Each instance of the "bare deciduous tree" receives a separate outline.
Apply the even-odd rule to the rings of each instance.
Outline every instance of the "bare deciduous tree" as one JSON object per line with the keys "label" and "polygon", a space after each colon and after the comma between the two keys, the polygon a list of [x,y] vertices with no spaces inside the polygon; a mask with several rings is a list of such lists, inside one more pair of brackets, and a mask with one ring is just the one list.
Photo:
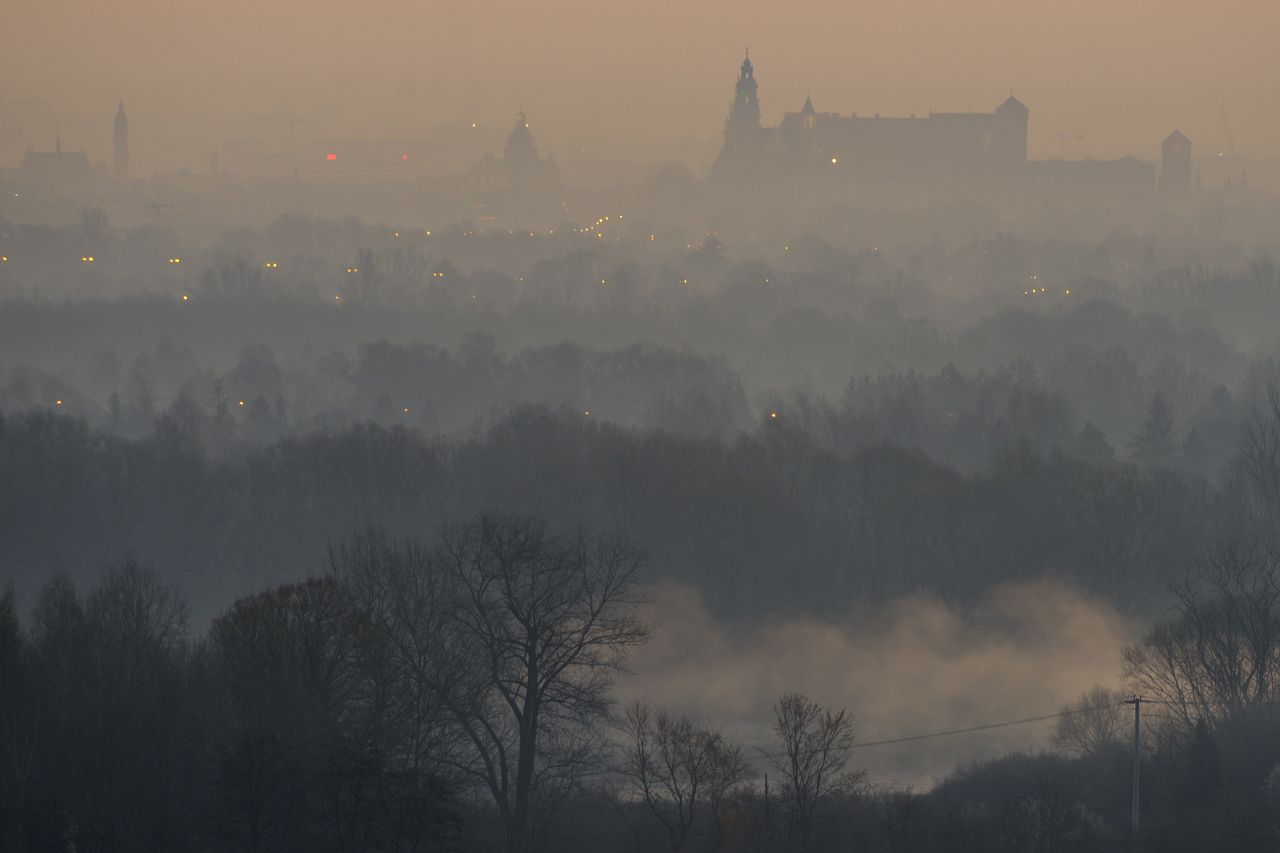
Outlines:
{"label": "bare deciduous tree", "polygon": [[1093,754],[1109,746],[1119,743],[1127,727],[1128,718],[1121,703],[1122,697],[1120,693],[1098,684],[1083,694],[1080,699],[1061,708],[1062,715],[1057,722],[1052,739],[1055,746],[1067,753],[1082,756]]}
{"label": "bare deciduous tree", "polygon": [[547,814],[534,815],[537,800],[546,804],[576,776],[589,756],[574,736],[610,709],[609,689],[630,648],[646,640],[647,630],[636,615],[638,577],[643,558],[624,538],[565,537],[551,533],[539,521],[488,514],[444,534],[439,556],[455,587],[454,620],[473,668],[469,678],[442,691],[441,697],[474,752],[474,761],[460,767],[488,790],[503,820],[508,852],[531,850]]}
{"label": "bare deciduous tree", "polygon": [[1203,561],[1198,572],[1175,587],[1176,615],[1172,620],[1155,626],[1140,643],[1123,651],[1127,675],[1147,697],[1165,703],[1176,720],[1189,731],[1200,720],[1213,724],[1244,708],[1280,700],[1280,566],[1274,554],[1228,542],[1215,548]]}
{"label": "bare deciduous tree", "polygon": [[731,792],[751,775],[739,747],[731,743],[715,728],[699,725],[687,716],[663,709],[653,710],[645,702],[637,701],[628,707],[619,725],[625,739],[620,769],[635,794],[664,829],[669,847],[674,851],[683,849],[702,809],[707,809],[712,824],[713,846],[718,847],[721,834],[721,808]]}
{"label": "bare deciduous tree", "polygon": [[1273,385],[1268,388],[1266,405],[1253,407],[1244,419],[1237,445],[1237,451],[1227,470],[1225,490],[1245,518],[1266,538],[1274,540],[1280,517],[1280,387]]}
{"label": "bare deciduous tree", "polygon": [[775,704],[773,729],[781,744],[781,753],[770,758],[783,778],[782,793],[797,848],[802,851],[807,850],[811,841],[815,815],[818,805],[841,782],[841,773],[848,760],[853,741],[852,720],[842,708],[838,713],[825,709],[802,694],[787,694]]}

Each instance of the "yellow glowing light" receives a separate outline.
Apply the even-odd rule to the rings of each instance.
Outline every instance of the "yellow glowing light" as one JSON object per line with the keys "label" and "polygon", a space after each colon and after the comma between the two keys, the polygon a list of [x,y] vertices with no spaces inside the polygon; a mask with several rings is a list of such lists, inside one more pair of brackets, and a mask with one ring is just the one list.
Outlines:
{"label": "yellow glowing light", "polygon": [[1070,289],[1066,289],[1065,292],[1066,295],[1070,295],[1071,294],[1071,290]]}
{"label": "yellow glowing light", "polygon": [[601,286],[602,285],[606,285],[607,283],[606,279],[602,278],[600,281]]}
{"label": "yellow glowing light", "polygon": [[590,416],[590,414],[591,414],[589,410],[584,410],[584,416]]}
{"label": "yellow glowing light", "polygon": [[649,240],[651,241],[655,241],[656,237],[653,233],[649,235]]}
{"label": "yellow glowing light", "polygon": [[244,407],[246,405],[244,400],[240,400],[239,399],[238,404],[240,407]]}
{"label": "yellow glowing light", "polygon": [[8,256],[0,256],[0,262],[2,262],[6,263],[10,260]]}
{"label": "yellow glowing light", "polygon": [[689,281],[687,278],[683,278],[685,279],[682,279],[682,284],[684,285],[688,285]]}
{"label": "yellow glowing light", "polygon": [[55,401],[55,405],[59,407],[63,405],[63,400],[59,399]]}
{"label": "yellow glowing light", "polygon": [[336,301],[340,302],[342,299],[341,295],[335,295],[335,301]]}
{"label": "yellow glowing light", "polygon": [[181,298],[184,302],[188,302],[190,298],[188,294],[183,294]]}
{"label": "yellow glowing light", "polygon": [[410,412],[410,408],[406,407],[402,409],[403,413],[407,413],[406,414]]}
{"label": "yellow glowing light", "polygon": [[834,164],[838,164],[838,158],[836,157],[832,157],[831,159],[831,163]]}
{"label": "yellow glowing light", "polygon": [[778,418],[778,414],[776,411],[772,411],[769,416],[770,418],[775,420]]}
{"label": "yellow glowing light", "polygon": [[476,128],[477,127],[477,123],[476,122],[472,122],[471,125],[472,128]]}

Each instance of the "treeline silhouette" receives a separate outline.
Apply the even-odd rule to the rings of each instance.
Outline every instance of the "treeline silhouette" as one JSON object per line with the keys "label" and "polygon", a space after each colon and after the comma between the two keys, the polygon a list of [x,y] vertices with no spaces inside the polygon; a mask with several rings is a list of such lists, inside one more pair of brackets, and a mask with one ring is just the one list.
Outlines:
{"label": "treeline silhouette", "polygon": [[[638,619],[648,561],[629,538],[572,527],[553,528],[534,518],[485,512],[414,539],[394,539],[368,528],[330,548],[317,575],[244,596],[194,632],[182,594],[135,563],[118,563],[83,591],[64,576],[46,583],[23,620],[11,585],[0,601],[0,846],[17,851],[432,851],[649,850],[793,851],[1099,851],[1135,849],[1129,835],[1130,731],[1120,692],[1098,688],[1061,712],[1053,753],[1009,755],[958,769],[927,792],[884,787],[858,770],[856,709],[825,708],[798,693],[778,697],[767,742],[743,744],[709,722],[641,701],[618,708],[611,691],[616,674],[650,630]],[[1280,825],[1280,685],[1270,676],[1280,656],[1280,573],[1273,540],[1242,537],[1213,546],[1180,584],[1175,608],[1125,652],[1127,685],[1148,698],[1140,849],[1272,851]]]}
{"label": "treeline silhouette", "polygon": [[[738,354],[744,367],[702,351],[641,344],[597,349],[567,342],[503,351],[492,334],[472,331],[451,348],[383,339],[337,347],[353,330],[320,315],[320,329],[340,336],[326,348],[301,339],[273,346],[234,344],[244,328],[223,339],[243,311],[235,302],[199,309],[202,322],[183,316],[189,306],[101,303],[8,306],[0,315],[0,326],[11,332],[0,349],[11,353],[0,370],[0,413],[57,408],[118,436],[136,438],[148,434],[161,413],[198,427],[211,448],[270,441],[289,435],[371,421],[455,436],[526,403],[575,410],[622,425],[692,436],[730,437],[775,410],[823,446],[847,452],[886,443],[917,451],[964,471],[982,470],[1010,443],[1024,438],[1040,451],[1058,451],[1097,462],[1116,458],[1184,468],[1212,479],[1229,459],[1245,412],[1280,378],[1275,358],[1244,359],[1212,336],[1182,335],[1105,303],[1089,303],[1054,319],[1025,314],[994,318],[944,345],[935,356],[968,354],[930,369],[863,366],[857,353],[894,335],[892,323],[854,346],[841,341],[865,332],[819,316],[787,315],[785,341],[768,344],[777,357],[762,373],[792,379],[771,387],[750,364],[768,356]],[[275,321],[288,339],[287,306],[274,305],[254,328],[270,337]],[[1133,444],[1154,427],[1163,433],[1154,452],[1137,452]],[[152,312],[180,337],[156,333],[143,319]],[[1085,327],[1112,329],[1090,335],[1091,345],[1073,342]],[[827,380],[811,383],[811,365],[819,365]],[[831,356],[853,346],[848,365]],[[935,363],[933,356],[905,361]],[[1041,354],[1039,362],[1019,350]]]}
{"label": "treeline silhouette", "polygon": [[[304,578],[336,536],[371,521],[394,535],[410,535],[424,524],[459,520],[483,508],[538,513],[552,523],[621,530],[649,545],[662,576],[696,585],[719,615],[740,618],[784,610],[840,614],[851,605],[924,590],[951,600],[975,597],[998,583],[1047,574],[1062,576],[1124,608],[1159,607],[1159,594],[1195,552],[1217,535],[1276,523],[1280,405],[1273,390],[1269,404],[1250,409],[1234,456],[1215,483],[1173,466],[1094,460],[1041,449],[1015,437],[982,472],[962,473],[916,451],[880,444],[842,450],[823,447],[784,414],[730,440],[626,429],[573,410],[522,408],[460,438],[435,438],[401,427],[367,425],[290,437],[228,453],[210,452],[210,420],[163,414],[147,437],[128,441],[91,429],[80,419],[47,412],[0,418],[0,548],[10,575],[27,584],[55,573],[91,578],[105,559],[131,557],[158,568],[206,607],[272,582]],[[1159,449],[1161,420],[1148,438]]]}

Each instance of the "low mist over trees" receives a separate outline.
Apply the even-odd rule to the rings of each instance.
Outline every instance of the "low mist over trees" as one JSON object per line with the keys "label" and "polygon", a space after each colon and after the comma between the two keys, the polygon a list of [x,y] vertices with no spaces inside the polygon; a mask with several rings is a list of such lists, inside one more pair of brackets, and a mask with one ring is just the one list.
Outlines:
{"label": "low mist over trees", "polygon": [[0,419],[0,505],[6,509],[0,539],[17,578],[39,578],[54,567],[81,578],[91,577],[103,556],[133,554],[161,567],[202,597],[249,591],[267,579],[298,579],[315,565],[335,532],[375,520],[397,536],[411,532],[425,518],[459,519],[488,505],[518,512],[538,511],[555,522],[625,530],[651,547],[665,577],[695,583],[724,615],[746,615],[779,605],[822,613],[843,610],[850,602],[925,590],[960,598],[999,582],[1046,573],[1070,576],[1086,588],[1129,607],[1140,607],[1210,535],[1212,517],[1231,510],[1223,495],[1195,475],[1118,463],[1097,464],[1016,444],[997,457],[988,473],[964,474],[911,451],[883,445],[845,454],[818,446],[783,415],[730,442],[620,429],[579,413],[523,409],[459,440],[431,439],[410,430],[368,426],[279,440],[225,460],[212,459],[197,435],[177,423],[163,420],[153,435],[132,441],[106,436],[61,415],[40,414]]}
{"label": "low mist over trees", "polygon": [[[460,208],[463,183],[431,179],[365,194],[295,179],[266,193],[234,181],[119,181],[102,200],[5,194],[0,229],[0,853],[158,851],[292,853],[651,853],[1275,851],[1280,834],[1280,364],[1274,200],[1254,190],[1080,209],[1028,188],[1026,198],[905,202],[874,210],[824,184],[820,208],[802,190],[759,199],[670,165],[626,192],[599,188],[541,200],[490,195]],[[1134,768],[1140,773],[1140,831],[1129,830]]]}
{"label": "low mist over trees", "polygon": [[[829,708],[797,693],[776,700],[771,730],[746,744],[709,721],[640,700],[619,708],[610,689],[618,669],[647,636],[637,610],[648,575],[634,545],[619,536],[551,526],[534,518],[486,513],[413,539],[393,539],[373,529],[354,533],[333,548],[325,572],[240,598],[201,629],[192,630],[183,597],[136,563],[110,567],[83,593],[64,577],[47,582],[24,619],[11,586],[0,601],[0,845],[13,850],[439,850],[844,850],[1127,850],[1130,714],[1118,691],[1099,687],[1061,712],[1055,741],[1062,753],[1015,754],[958,769],[927,792],[883,788],[857,769],[860,741],[851,709]],[[1132,686],[1147,693],[1142,844],[1168,850],[1272,850],[1280,760],[1280,712],[1260,673],[1271,656],[1258,629],[1274,608],[1275,565],[1224,559],[1185,581],[1181,608],[1127,651]],[[1175,650],[1200,625],[1209,644]]]}

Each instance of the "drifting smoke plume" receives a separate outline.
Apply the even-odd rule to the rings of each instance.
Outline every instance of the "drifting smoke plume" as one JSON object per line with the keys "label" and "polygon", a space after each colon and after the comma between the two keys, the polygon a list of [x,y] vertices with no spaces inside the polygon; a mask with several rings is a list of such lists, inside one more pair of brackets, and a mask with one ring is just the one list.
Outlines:
{"label": "drifting smoke plume", "polygon": [[[873,612],[853,614],[839,624],[798,616],[742,629],[717,622],[704,607],[697,592],[686,586],[664,585],[656,591],[646,619],[654,626],[652,642],[632,661],[632,673],[621,686],[620,695],[680,708],[724,727],[759,757],[759,748],[775,749],[769,730],[771,707],[781,694],[798,690],[826,705],[846,708],[853,714],[859,743],[1050,714],[1094,684],[1116,684],[1120,672],[1120,648],[1135,637],[1140,627],[1106,605],[1052,580],[999,586],[972,606],[951,606],[929,596],[906,597]],[[1014,750],[1046,748],[1053,723],[1047,721],[989,731],[856,750],[849,766],[870,770],[872,782],[926,786],[961,763]]]}

